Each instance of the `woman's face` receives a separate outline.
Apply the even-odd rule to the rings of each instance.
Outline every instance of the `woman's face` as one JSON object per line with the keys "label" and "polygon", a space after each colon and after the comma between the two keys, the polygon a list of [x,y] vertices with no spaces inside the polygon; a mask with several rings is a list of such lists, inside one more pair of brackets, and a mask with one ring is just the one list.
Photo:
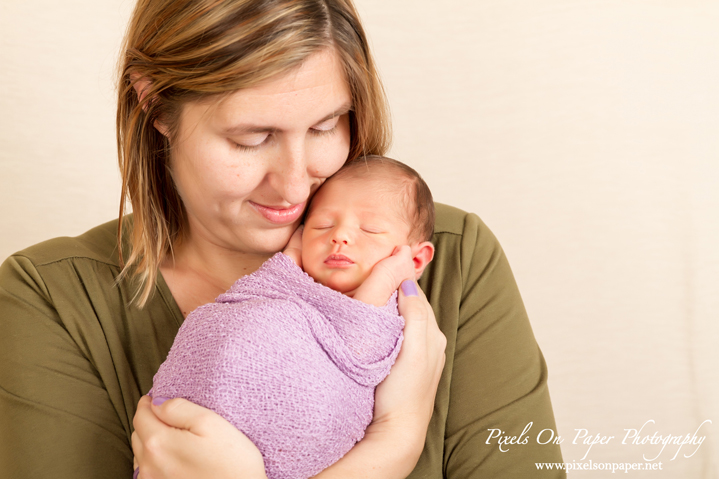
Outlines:
{"label": "woman's face", "polygon": [[348,112],[351,107],[351,95],[339,60],[333,50],[329,49],[312,55],[298,68],[260,86],[236,91],[218,102],[191,102],[184,107],[176,140],[172,145],[171,168],[176,187],[183,201],[188,216],[189,232],[185,239],[191,242],[202,241],[230,251],[254,254],[269,254],[282,249],[299,222],[309,198],[325,179],[337,171],[346,160],[349,152],[350,132]]}

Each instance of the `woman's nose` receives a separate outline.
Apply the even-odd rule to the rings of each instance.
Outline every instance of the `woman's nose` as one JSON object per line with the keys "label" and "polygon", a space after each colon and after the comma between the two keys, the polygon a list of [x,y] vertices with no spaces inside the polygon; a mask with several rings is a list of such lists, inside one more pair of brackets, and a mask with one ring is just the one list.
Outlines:
{"label": "woman's nose", "polygon": [[271,171],[269,180],[272,187],[283,199],[291,204],[298,204],[308,199],[310,194],[312,183],[312,178],[308,175],[307,161],[304,144],[296,144],[296,142],[281,149],[279,157],[274,159],[273,163],[270,167]]}

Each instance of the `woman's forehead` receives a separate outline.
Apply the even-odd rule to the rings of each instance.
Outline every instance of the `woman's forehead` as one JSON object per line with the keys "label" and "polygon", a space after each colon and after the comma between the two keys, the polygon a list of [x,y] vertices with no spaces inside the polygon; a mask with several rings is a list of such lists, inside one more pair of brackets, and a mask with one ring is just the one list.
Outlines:
{"label": "woman's forehead", "polygon": [[350,98],[350,89],[339,56],[333,48],[326,48],[312,54],[297,66],[257,85],[239,90],[227,95],[222,99],[221,104],[227,104],[231,107],[249,102],[273,101],[278,98],[285,101],[289,101],[294,97],[304,94],[316,95],[329,93],[333,96]]}
{"label": "woman's forehead", "polygon": [[342,65],[334,49],[323,49],[309,56],[303,63],[287,72],[257,85],[196,102],[191,108],[196,106],[205,111],[203,117],[207,118],[219,128],[232,132],[276,130],[282,129],[285,123],[301,123],[314,124],[352,110],[352,97]]}

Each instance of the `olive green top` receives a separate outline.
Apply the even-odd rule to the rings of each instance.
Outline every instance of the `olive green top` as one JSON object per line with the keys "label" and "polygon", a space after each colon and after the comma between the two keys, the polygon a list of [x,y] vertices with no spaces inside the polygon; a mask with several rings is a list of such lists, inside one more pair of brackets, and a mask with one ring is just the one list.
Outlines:
{"label": "olive green top", "polygon": [[[151,388],[153,376],[166,357],[183,318],[164,280],[159,276],[154,295],[143,310],[128,305],[134,289],[128,282],[114,283],[119,272],[116,237],[116,220],[74,238],[58,238],[33,246],[8,258],[0,268],[0,467],[3,477],[70,479],[132,477],[131,423],[139,398]],[[560,446],[537,444],[537,434],[544,429],[556,430],[548,392],[546,365],[531,330],[519,292],[505,256],[495,237],[477,216],[438,203],[434,242],[437,254],[420,281],[447,341],[446,360],[423,453],[411,478],[460,478],[565,477],[560,471],[538,473],[535,462],[561,462]],[[517,445],[502,446],[509,452],[501,452],[491,429],[500,429],[504,436],[519,436],[530,422],[530,429]],[[540,438],[542,443],[551,437],[548,430]]]}

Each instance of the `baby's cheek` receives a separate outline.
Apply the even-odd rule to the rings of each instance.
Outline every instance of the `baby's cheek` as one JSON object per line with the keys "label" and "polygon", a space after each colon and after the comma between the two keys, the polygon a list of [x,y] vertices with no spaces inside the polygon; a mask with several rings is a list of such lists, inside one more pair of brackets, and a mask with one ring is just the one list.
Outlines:
{"label": "baby's cheek", "polygon": [[301,254],[302,264],[304,270],[309,273],[307,266],[313,267],[313,255],[314,254],[312,241],[309,240],[307,231],[302,236]]}

